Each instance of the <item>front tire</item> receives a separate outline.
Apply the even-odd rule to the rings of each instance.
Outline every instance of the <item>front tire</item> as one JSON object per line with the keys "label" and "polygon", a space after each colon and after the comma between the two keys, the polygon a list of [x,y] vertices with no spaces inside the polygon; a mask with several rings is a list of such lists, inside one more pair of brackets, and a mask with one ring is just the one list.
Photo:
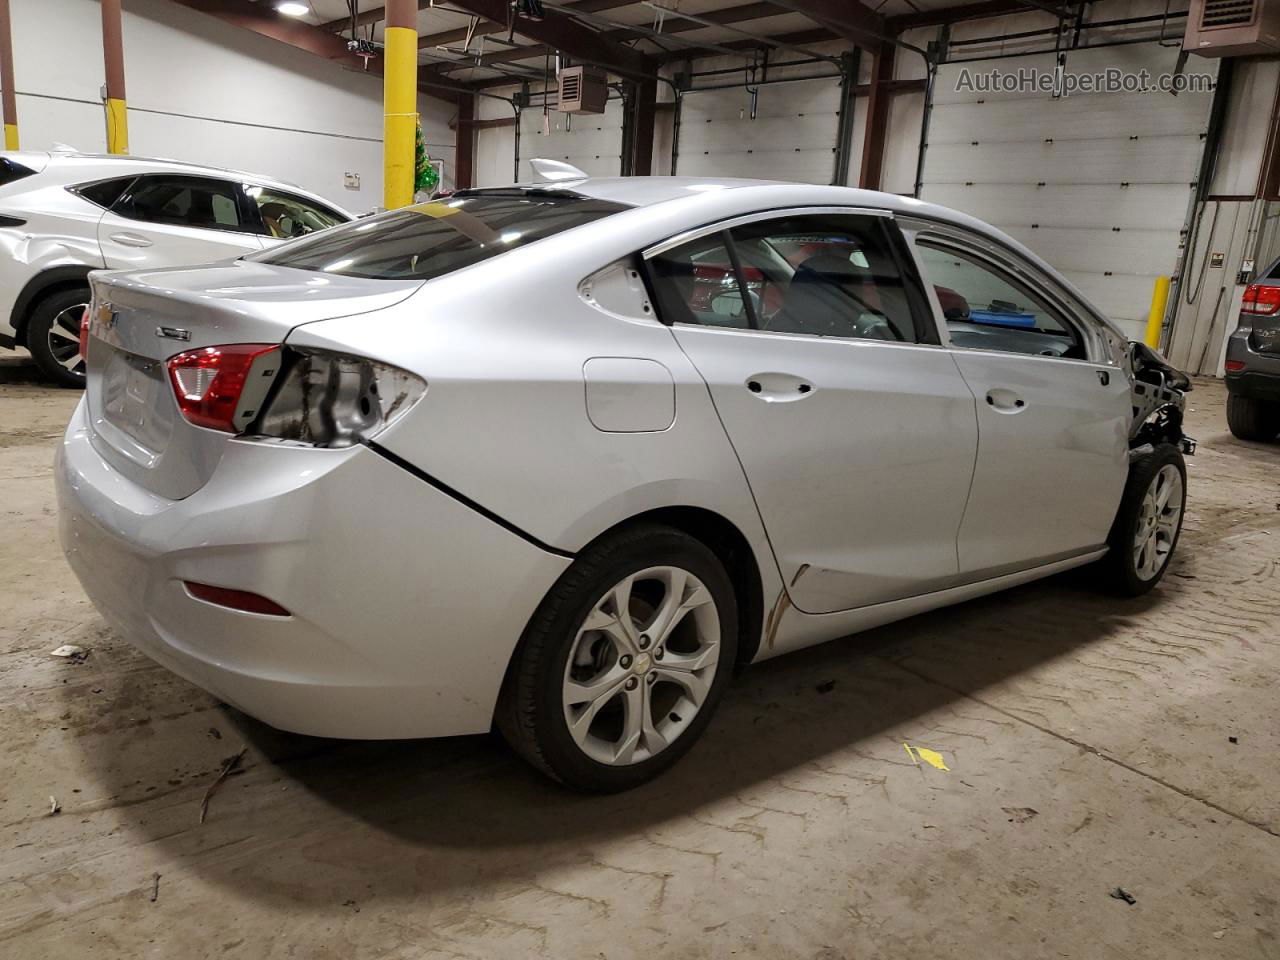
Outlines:
{"label": "front tire", "polygon": [[659,775],[682,757],[702,733],[720,699],[737,655],[738,616],[734,588],[717,556],[701,542],[673,528],[645,523],[624,529],[589,546],[555,584],[532,617],[508,670],[496,715],[498,727],[515,750],[544,773],[576,790],[606,793],[630,789]]}
{"label": "front tire", "polygon": [[1108,538],[1109,551],[1101,563],[1108,585],[1121,595],[1138,596],[1147,593],[1162,579],[1171,560],[1181,532],[1186,500],[1186,472],[1184,458],[1175,446],[1166,443],[1156,446],[1152,452],[1133,462],[1119,509]]}
{"label": "front tire", "polygon": [[85,381],[85,364],[79,353],[80,322],[83,310],[87,309],[91,296],[89,288],[85,286],[62,290],[47,296],[37,303],[27,326],[26,340],[28,349],[37,365],[44,374],[59,385],[70,388],[83,388]]}
{"label": "front tire", "polygon": [[1273,440],[1280,432],[1280,402],[1247,397],[1229,392],[1227,406],[1227,423],[1232,434],[1241,440],[1265,442]]}

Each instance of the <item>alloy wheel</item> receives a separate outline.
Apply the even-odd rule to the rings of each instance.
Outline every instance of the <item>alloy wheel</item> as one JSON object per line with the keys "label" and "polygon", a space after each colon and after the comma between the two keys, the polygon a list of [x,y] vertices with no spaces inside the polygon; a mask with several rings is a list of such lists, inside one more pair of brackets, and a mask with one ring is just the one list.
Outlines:
{"label": "alloy wheel", "polygon": [[1154,476],[1143,498],[1138,516],[1133,549],[1134,566],[1137,576],[1144,581],[1153,579],[1162,570],[1170,555],[1179,529],[1183,503],[1183,481],[1177,467],[1166,463]]}
{"label": "alloy wheel", "polygon": [[655,566],[636,572],[617,583],[595,602],[576,634],[565,669],[562,700],[565,721],[572,739],[585,754],[604,765],[623,766],[646,761],[664,750],[683,734],[706,700],[715,678],[720,654],[720,618],[710,590],[690,572],[675,566]]}
{"label": "alloy wheel", "polygon": [[85,372],[84,360],[79,353],[79,342],[81,319],[89,304],[78,304],[67,307],[55,315],[48,332],[47,343],[49,352],[56,362],[73,374],[83,377]]}

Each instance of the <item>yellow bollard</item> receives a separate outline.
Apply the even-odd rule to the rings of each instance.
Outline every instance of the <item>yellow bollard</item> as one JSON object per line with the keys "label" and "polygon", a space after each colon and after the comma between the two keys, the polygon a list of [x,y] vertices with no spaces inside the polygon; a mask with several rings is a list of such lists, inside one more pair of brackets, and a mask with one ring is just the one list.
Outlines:
{"label": "yellow bollard", "polygon": [[417,3],[412,0],[388,0],[386,8],[384,79],[384,206],[389,210],[413,203],[415,153],[415,134],[417,122]]}
{"label": "yellow bollard", "polygon": [[1169,296],[1171,280],[1169,276],[1161,276],[1156,279],[1144,338],[1144,342],[1150,347],[1158,349],[1163,324],[1163,320]]}

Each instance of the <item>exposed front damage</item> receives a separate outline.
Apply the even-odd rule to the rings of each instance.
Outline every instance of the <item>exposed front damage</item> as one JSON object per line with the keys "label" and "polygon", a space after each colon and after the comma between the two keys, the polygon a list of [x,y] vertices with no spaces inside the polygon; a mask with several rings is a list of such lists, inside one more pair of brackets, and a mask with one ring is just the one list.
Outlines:
{"label": "exposed front damage", "polygon": [[1189,377],[1175,368],[1156,350],[1140,342],[1132,342],[1130,346],[1128,359],[1132,398],[1133,416],[1130,431],[1130,458],[1134,459],[1150,452],[1159,443],[1175,444],[1186,456],[1194,454],[1197,442],[1182,432],[1186,395],[1193,389]]}

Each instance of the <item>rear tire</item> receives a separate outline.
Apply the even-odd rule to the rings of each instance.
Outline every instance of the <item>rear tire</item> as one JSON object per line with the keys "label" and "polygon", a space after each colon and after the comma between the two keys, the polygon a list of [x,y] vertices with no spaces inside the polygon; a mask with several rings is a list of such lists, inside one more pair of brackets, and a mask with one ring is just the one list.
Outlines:
{"label": "rear tire", "polygon": [[34,307],[26,331],[26,346],[40,370],[58,385],[70,388],[83,388],[85,383],[84,362],[79,356],[79,332],[81,308],[87,308],[92,295],[87,285],[58,291],[43,298]]}
{"label": "rear tire", "polygon": [[1227,405],[1227,423],[1232,434],[1241,440],[1266,442],[1275,439],[1280,432],[1280,402],[1257,399],[1229,393]]}
{"label": "rear tire", "polygon": [[1184,458],[1175,446],[1166,443],[1156,446],[1152,452],[1132,463],[1121,503],[1108,538],[1109,551],[1098,566],[1108,587],[1121,595],[1137,596],[1150,592],[1163,577],[1173,556],[1182,527],[1186,497],[1186,474]]}
{"label": "rear tire", "polygon": [[[557,581],[533,615],[509,667],[494,719],[511,746],[535,767],[569,787],[586,792],[608,793],[629,789],[654,778],[678,761],[702,734],[722,695],[736,659],[738,620],[735,592],[723,565],[705,544],[673,528],[647,523],[624,529],[589,546]],[[625,606],[625,621],[616,614]]]}

